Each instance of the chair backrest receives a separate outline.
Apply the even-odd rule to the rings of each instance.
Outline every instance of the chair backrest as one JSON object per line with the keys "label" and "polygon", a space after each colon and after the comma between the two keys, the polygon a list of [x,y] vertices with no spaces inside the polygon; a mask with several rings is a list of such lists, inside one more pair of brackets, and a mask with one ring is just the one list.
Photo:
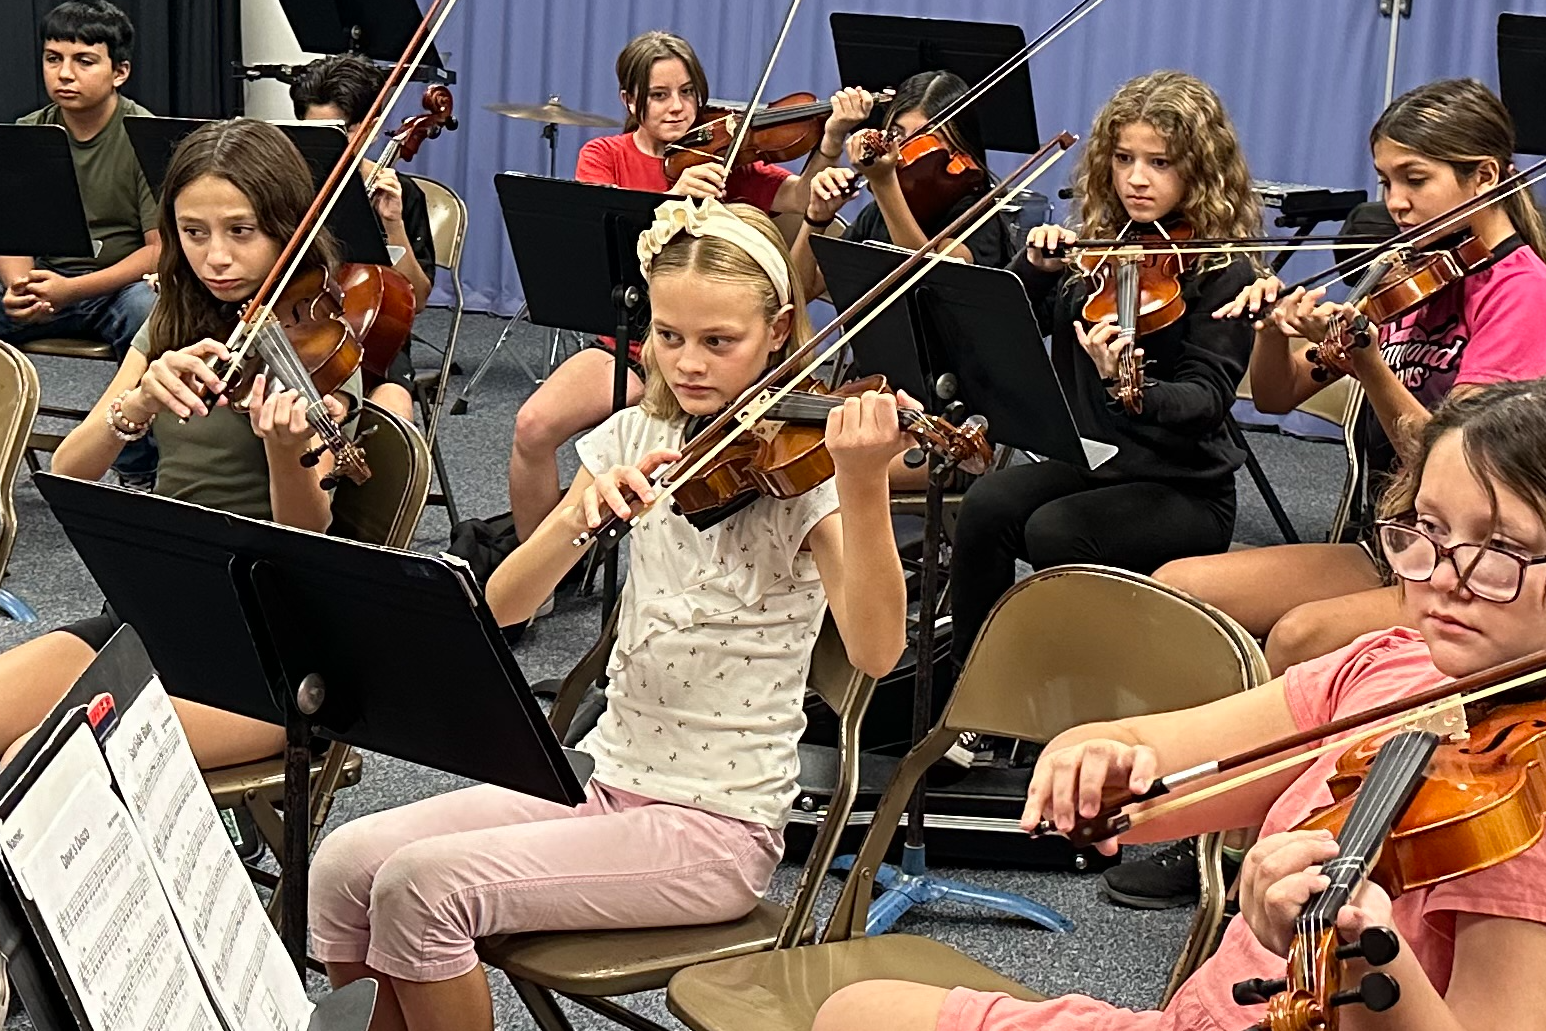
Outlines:
{"label": "chair backrest", "polygon": [[35,368],[27,357],[9,344],[0,340],[0,579],[4,575],[16,536],[16,520],[13,491],[16,477],[36,415],[40,398],[40,384]]}
{"label": "chair backrest", "polygon": [[[1367,419],[1377,418],[1364,404],[1365,393],[1361,385],[1349,377],[1344,377],[1348,385],[1340,421],[1342,425],[1347,467],[1341,492],[1326,539],[1335,544],[1343,541],[1355,509],[1370,502],[1366,486],[1365,457],[1358,439],[1360,418]],[[1369,512],[1358,512],[1360,518],[1369,519]]]}
{"label": "chair backrest", "polygon": [[434,245],[436,265],[452,270],[453,276],[459,276],[469,217],[465,203],[453,190],[435,180],[413,174],[412,179],[424,192]]}
{"label": "chair backrest", "polygon": [[417,428],[373,402],[366,400],[359,418],[356,439],[362,439],[372,476],[359,486],[346,479],[340,481],[333,496],[331,534],[371,544],[400,548],[408,547],[427,499],[431,462],[428,446]]}
{"label": "chair backrest", "polygon": [[1016,584],[992,610],[971,651],[940,721],[908,754],[887,787],[828,927],[827,941],[863,935],[874,875],[916,781],[966,730],[1042,743],[1075,725],[1200,705],[1253,686],[1265,677],[1265,663],[1246,650],[1243,631],[1229,625],[1218,612],[1149,577],[1103,566],[1069,565],[1044,570]]}

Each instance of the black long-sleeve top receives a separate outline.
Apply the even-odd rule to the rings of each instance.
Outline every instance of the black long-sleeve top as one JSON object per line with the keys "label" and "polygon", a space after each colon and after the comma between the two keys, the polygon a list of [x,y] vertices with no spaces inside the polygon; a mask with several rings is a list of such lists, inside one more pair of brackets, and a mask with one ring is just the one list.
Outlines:
{"label": "black long-sleeve top", "polygon": [[1145,356],[1147,377],[1141,414],[1128,414],[1102,384],[1098,369],[1079,343],[1074,328],[1088,294],[1087,283],[1073,272],[1044,272],[1031,266],[1023,250],[1008,267],[1022,279],[1040,326],[1051,328],[1051,358],[1081,436],[1116,446],[1119,452],[1093,473],[1096,478],[1117,482],[1147,481],[1166,483],[1190,492],[1211,494],[1232,489],[1234,473],[1245,456],[1231,441],[1223,424],[1249,360],[1254,334],[1249,322],[1213,320],[1211,312],[1232,299],[1256,277],[1250,263],[1244,258],[1201,272],[1191,269],[1181,277],[1185,314],[1171,326],[1139,338]]}

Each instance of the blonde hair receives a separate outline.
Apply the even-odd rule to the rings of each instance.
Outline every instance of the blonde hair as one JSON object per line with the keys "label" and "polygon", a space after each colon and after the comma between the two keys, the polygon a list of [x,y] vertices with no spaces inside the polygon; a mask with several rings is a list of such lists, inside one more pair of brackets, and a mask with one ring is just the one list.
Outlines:
{"label": "blonde hair", "polygon": [[692,46],[680,36],[661,30],[651,30],[640,34],[628,42],[619,53],[615,68],[619,90],[627,96],[632,106],[627,116],[623,132],[629,133],[638,129],[647,106],[652,68],[657,61],[675,59],[682,61],[696,93],[696,102],[700,109],[708,101],[709,89],[704,69]]}
{"label": "blonde hair", "polygon": [[[756,291],[764,315],[769,325],[778,318],[783,306],[765,268],[734,243],[714,236],[695,237],[684,231],[677,234],[654,258],[650,270],[650,280],[667,275],[692,274],[723,283],[739,284]],[[641,408],[649,415],[672,420],[685,414],[661,372],[654,354],[654,335],[651,329],[643,343],[640,359],[646,371],[645,390]],[[770,365],[778,362],[813,335],[799,278],[790,274],[790,303],[793,307],[790,331],[781,347],[771,358]],[[787,268],[792,269],[792,260],[782,235],[768,215],[750,204],[728,204],[728,210],[775,245]]]}
{"label": "blonde hair", "polygon": [[[1504,105],[1488,87],[1474,78],[1440,80],[1420,86],[1396,98],[1380,117],[1370,132],[1370,150],[1382,139],[1451,166],[1460,183],[1472,181],[1484,159],[1495,159],[1500,180],[1510,175],[1516,145],[1514,124]],[[1521,189],[1500,203],[1518,233],[1537,255],[1546,258],[1546,225],[1529,189]]]}
{"label": "blonde hair", "polygon": [[1210,86],[1187,73],[1165,70],[1137,77],[1122,85],[1097,114],[1077,168],[1073,188],[1082,221],[1081,237],[1108,237],[1116,235],[1129,220],[1112,182],[1111,163],[1121,130],[1135,123],[1147,123],[1166,140],[1168,157],[1186,189],[1177,210],[1199,238],[1233,238],[1255,236],[1261,232],[1261,205],[1251,189],[1250,175],[1234,129],[1219,97]]}

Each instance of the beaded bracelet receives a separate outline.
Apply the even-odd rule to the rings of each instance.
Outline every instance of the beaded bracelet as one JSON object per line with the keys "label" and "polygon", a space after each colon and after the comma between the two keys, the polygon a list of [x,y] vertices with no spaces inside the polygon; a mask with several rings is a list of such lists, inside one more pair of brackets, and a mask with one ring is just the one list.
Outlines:
{"label": "beaded bracelet", "polygon": [[122,392],[110,402],[106,414],[106,422],[113,434],[122,441],[131,442],[142,439],[149,433],[151,424],[155,420],[154,412],[144,423],[136,423],[123,415],[122,407],[124,401],[133,388],[129,388]]}

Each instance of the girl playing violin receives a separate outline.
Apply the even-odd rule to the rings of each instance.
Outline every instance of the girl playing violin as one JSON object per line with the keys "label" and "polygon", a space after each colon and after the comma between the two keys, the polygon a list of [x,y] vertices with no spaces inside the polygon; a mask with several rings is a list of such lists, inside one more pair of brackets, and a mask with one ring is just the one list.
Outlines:
{"label": "girl playing violin", "polygon": [[[870,116],[875,101],[870,92],[851,87],[832,97],[834,110],[826,125],[827,140],[847,138],[846,149],[852,167],[830,167],[812,175],[804,222],[790,250],[808,297],[818,297],[826,289],[809,243],[812,233],[824,231],[854,194],[855,185],[862,176],[874,197],[843,232],[844,239],[890,243],[917,250],[976,201],[990,184],[984,174],[980,186],[935,218],[922,223],[909,206],[898,178],[899,139],[917,132],[968,90],[964,81],[948,70],[915,74],[900,85],[883,122],[889,149],[877,155],[868,153],[863,135],[849,135]],[[943,252],[960,259],[997,268],[1008,263],[1007,226],[998,217],[962,243],[947,241],[940,246]],[[968,110],[935,130],[953,149],[967,154],[980,170],[988,166],[974,112]],[[835,160],[839,153],[834,147],[826,156]]]}
{"label": "girl playing violin", "polygon": [[[890,671],[904,648],[905,586],[890,527],[886,463],[907,447],[898,431],[897,398],[871,392],[833,409],[825,433],[837,473],[832,481],[790,501],[763,497],[703,533],[660,504],[633,529],[604,716],[580,745],[597,763],[584,803],[572,809],[492,786],[473,787],[351,822],[325,837],[311,869],[311,942],[336,985],[370,975],[380,980],[376,1027],[492,1029],[488,985],[473,949],[476,937],[503,932],[708,923],[740,917],[762,896],[781,853],[781,834],[794,794],[805,679],[815,637],[828,604],[855,666],[876,676]],[[572,540],[608,515],[630,516],[630,496],[652,498],[651,473],[678,457],[690,420],[720,412],[809,332],[804,300],[776,226],[758,210],[709,200],[666,202],[639,246],[652,297],[652,326],[641,357],[650,372],[642,404],[615,414],[578,443],[582,466],[563,501],[491,576],[487,599],[502,625],[526,618],[584,552]]]}
{"label": "girl playing violin", "polygon": [[[155,431],[161,455],[155,493],[217,509],[321,532],[329,527],[330,496],[319,483],[333,468],[327,453],[315,468],[302,467],[300,457],[315,441],[296,391],[268,393],[261,375],[254,384],[249,413],[237,414],[222,399],[211,407],[199,398],[220,386],[209,360],[228,356],[223,343],[236,323],[239,305],[258,290],[316,195],[308,166],[283,132],[263,122],[240,119],[206,125],[189,135],[173,156],[165,177],[159,215],[163,245],[159,268],[159,297],[151,317],[91,413],[62,442],[53,458],[52,471],[93,481],[104,474],[125,444]],[[121,623],[109,610],[0,653],[0,750],[8,754],[70,687]],[[283,729],[179,699],[173,700],[197,758],[205,768],[255,761],[280,751]],[[335,247],[325,233],[306,255],[305,269],[336,265]],[[335,420],[359,394],[358,376],[344,386],[345,399],[323,398]]]}
{"label": "girl playing violin", "polygon": [[[1156,777],[1260,745],[1546,648],[1546,380],[1455,393],[1432,415],[1399,478],[1382,500],[1381,539],[1399,578],[1402,627],[1367,634],[1333,653],[1297,666],[1263,687],[1194,709],[1077,727],[1049,742],[1033,775],[1023,822],[1028,828],[1046,817],[1064,831],[1098,811],[1102,792],[1145,792]],[[1319,866],[1338,854],[1330,834],[1292,829],[1333,799],[1326,782],[1339,757],[1334,753],[1144,824],[1124,841],[1151,840],[1261,823],[1264,836],[1245,858],[1241,900],[1244,919],[1231,922],[1216,953],[1187,980],[1165,1010],[1133,1013],[1081,995],[1028,1004],[999,994],[881,981],[863,982],[833,995],[821,1012],[814,1031],[883,1027],[896,1031],[1238,1031],[1261,1018],[1263,1007],[1236,1005],[1230,987],[1240,979],[1281,976],[1295,917],[1312,894],[1327,886]],[[1399,957],[1383,969],[1400,983],[1400,1003],[1379,1015],[1352,1004],[1338,1011],[1342,1028],[1414,1030],[1537,1026],[1546,1002],[1539,966],[1546,961],[1546,847],[1539,844],[1513,859],[1431,887],[1407,891],[1393,901],[1372,882],[1339,914],[1338,927],[1349,941],[1367,926],[1394,927],[1402,939]],[[1354,985],[1363,971],[1355,960],[1347,973]]]}
{"label": "girl playing violin", "polygon": [[[970,486],[960,510],[951,575],[954,620],[953,653],[960,666],[993,604],[1014,583],[1016,558],[1041,569],[1069,562],[1097,562],[1146,573],[1178,556],[1225,550],[1231,538],[1235,513],[1234,471],[1243,459],[1226,434],[1223,422],[1248,359],[1251,335],[1246,327],[1215,322],[1208,314],[1242,289],[1255,274],[1244,258],[1193,262],[1180,279],[1187,310],[1179,321],[1140,340],[1149,378],[1141,414],[1129,414],[1115,398],[1119,341],[1113,321],[1087,325],[1080,319],[1088,284],[1054,249],[1077,238],[1069,229],[1047,224],[1031,231],[1026,252],[1010,266],[1024,281],[1041,326],[1050,328],[1052,358],[1080,435],[1118,446],[1117,455],[1092,472],[1050,459],[990,473]],[[1184,220],[1200,238],[1253,236],[1261,220],[1244,159],[1223,105],[1210,87],[1189,75],[1166,70],[1137,78],[1120,87],[1097,116],[1076,173],[1075,190],[1081,206],[1081,237],[1111,239],[1133,224],[1163,230]]]}
{"label": "girl playing violin", "polygon": [[[1546,376],[1546,229],[1527,189],[1479,210],[1456,229],[1469,231],[1493,253],[1481,269],[1440,291],[1414,312],[1378,329],[1378,346],[1353,347],[1337,373],[1356,376],[1366,395],[1357,427],[1363,460],[1376,483],[1390,474],[1395,458],[1389,439],[1400,419],[1426,419],[1428,410],[1450,393],[1473,391],[1488,383]],[[1228,612],[1254,634],[1267,639],[1266,654],[1274,672],[1343,645],[1360,634],[1396,623],[1401,604],[1365,519],[1357,543],[1295,544],[1183,560],[1160,568],[1156,576]],[[1421,224],[1490,189],[1510,170],[1515,141],[1511,119],[1499,100],[1479,81],[1468,79],[1433,82],[1396,98],[1369,134],[1373,159],[1390,214],[1403,230]],[[1248,309],[1267,313],[1259,320],[1250,365],[1252,394],[1259,409],[1289,412],[1324,387],[1295,341],[1324,341],[1336,314],[1345,322],[1356,312],[1324,299],[1324,290],[1280,296],[1284,284],[1270,277],[1251,285],[1216,314],[1233,317]]]}
{"label": "girl playing violin", "polygon": [[[665,176],[664,150],[692,129],[710,92],[703,67],[689,42],[669,32],[649,31],[631,40],[619,54],[616,66],[619,94],[628,116],[623,134],[590,140],[580,150],[575,176],[580,181],[688,197],[746,202],[765,212],[799,211],[804,209],[807,187],[804,179],[776,166],[757,161],[727,174],[717,161],[691,166],[674,184]],[[614,341],[605,337],[563,362],[517,411],[509,469],[509,492],[515,530],[524,541],[561,501],[556,451],[569,438],[599,424],[612,411]],[[645,370],[639,359],[639,342],[630,342],[628,404],[637,404],[643,395]],[[831,163],[824,155],[839,146],[828,140],[811,155],[806,176]]]}

